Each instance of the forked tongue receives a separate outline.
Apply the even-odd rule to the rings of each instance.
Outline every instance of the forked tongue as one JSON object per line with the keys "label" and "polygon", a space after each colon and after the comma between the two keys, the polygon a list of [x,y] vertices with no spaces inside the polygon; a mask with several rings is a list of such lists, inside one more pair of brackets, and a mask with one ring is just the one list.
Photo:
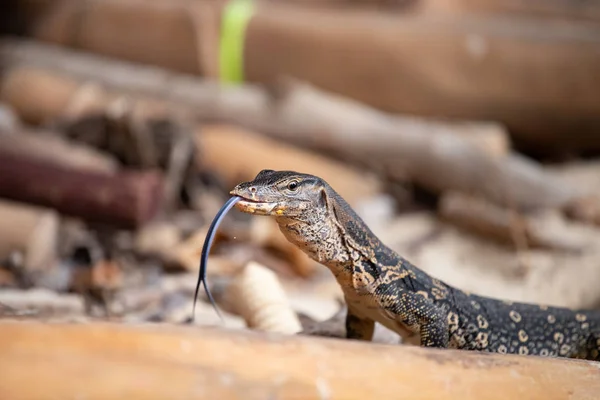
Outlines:
{"label": "forked tongue", "polygon": [[192,323],[194,320],[196,303],[200,286],[203,282],[207,297],[221,320],[223,322],[222,316],[206,283],[207,264],[208,258],[214,237],[218,227],[227,213],[236,203],[242,199],[240,196],[231,196],[217,213],[210,226],[202,248],[200,263],[199,274],[194,296],[193,309],[191,319]]}

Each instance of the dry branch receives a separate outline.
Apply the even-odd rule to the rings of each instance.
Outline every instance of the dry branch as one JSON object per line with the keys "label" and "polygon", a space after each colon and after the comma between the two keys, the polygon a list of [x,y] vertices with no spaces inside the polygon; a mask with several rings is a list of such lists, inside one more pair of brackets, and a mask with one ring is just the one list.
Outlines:
{"label": "dry branch", "polygon": [[[480,147],[455,132],[494,129],[492,125],[473,123],[446,124],[385,114],[347,99],[319,91],[312,87],[295,84],[283,85],[271,93],[254,86],[224,87],[152,68],[112,62],[96,57],[53,48],[13,43],[0,47],[0,54],[17,65],[44,66],[45,70],[15,67],[6,74],[3,84],[2,98],[13,106],[24,119],[40,118],[39,110],[46,110],[42,117],[48,118],[57,117],[78,89],[77,83],[91,79],[113,87],[173,101],[180,112],[184,109],[201,120],[209,119],[230,122],[291,142],[323,151],[340,153],[346,158],[360,164],[366,164],[385,169],[395,177],[404,173],[418,183],[435,192],[455,190],[481,196],[497,203],[523,209],[541,207],[562,207],[582,194],[578,191],[547,173],[536,162],[512,153],[505,156],[489,155]],[[39,99],[26,95],[38,90],[41,85],[54,88],[53,96]],[[116,95],[103,90],[95,100],[108,104]]]}
{"label": "dry branch", "polygon": [[75,170],[37,159],[14,155],[0,149],[0,196],[14,200],[52,208],[67,215],[80,217],[89,221],[95,221],[125,227],[135,227],[153,217],[157,212],[160,206],[162,190],[162,177],[156,172],[147,172],[127,171],[113,175],[102,173]]}
{"label": "dry branch", "polygon": [[[20,322],[3,321],[0,330],[0,390],[5,398],[16,400],[35,398],[40,400],[73,397],[108,400],[126,397],[131,400],[177,398],[236,399],[262,399],[274,396],[281,399],[368,399],[391,398],[421,400],[459,399],[464,400],[545,399],[592,399],[600,390],[600,370],[597,363],[570,360],[548,359],[532,356],[512,356],[360,343],[355,341],[302,337],[281,337],[269,334],[180,327],[166,325],[127,326],[96,323],[92,324],[72,324]],[[31,385],[32,373],[37,384]]]}

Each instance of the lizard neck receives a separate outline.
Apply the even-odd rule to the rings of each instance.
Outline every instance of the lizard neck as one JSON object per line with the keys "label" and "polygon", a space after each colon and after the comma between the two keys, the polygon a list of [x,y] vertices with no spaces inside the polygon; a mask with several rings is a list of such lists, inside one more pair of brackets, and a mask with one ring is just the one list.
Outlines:
{"label": "lizard neck", "polygon": [[376,269],[379,263],[377,257],[381,254],[396,254],[384,246],[361,219],[344,200],[331,187],[326,187],[327,193],[327,204],[307,211],[300,216],[276,218],[280,229],[287,239],[301,249],[312,259],[328,267],[337,277],[344,272],[351,272],[359,265],[369,265]]}
{"label": "lizard neck", "polygon": [[286,239],[298,247],[312,259],[329,268],[337,276],[342,270],[351,266],[352,262],[352,256],[344,241],[343,235],[334,222],[329,218],[318,217],[322,213],[315,213],[305,220],[296,218],[293,219],[280,217],[277,220],[279,227]]}
{"label": "lizard neck", "polygon": [[288,240],[306,253],[309,257],[330,269],[350,302],[356,299],[357,294],[372,294],[379,286],[393,281],[403,284],[410,282],[410,290],[418,290],[413,281],[419,281],[421,286],[426,287],[431,281],[427,274],[412,265],[391,249],[382,243],[363,221],[339,195],[330,189],[327,194],[327,206],[316,207],[298,216],[290,217],[276,217],[280,230]]}

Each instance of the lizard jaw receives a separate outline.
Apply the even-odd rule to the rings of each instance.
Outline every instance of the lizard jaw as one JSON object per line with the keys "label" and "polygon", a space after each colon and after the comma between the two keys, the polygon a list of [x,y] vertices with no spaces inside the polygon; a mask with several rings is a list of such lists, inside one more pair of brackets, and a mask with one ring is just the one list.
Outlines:
{"label": "lizard jaw", "polygon": [[260,215],[282,215],[282,209],[277,202],[262,202],[250,200],[242,198],[234,205],[238,210],[246,213]]}
{"label": "lizard jaw", "polygon": [[240,184],[230,191],[230,195],[240,198],[234,207],[241,211],[250,214],[270,216],[282,216],[286,207],[282,202],[274,201],[269,201],[265,199],[261,199],[257,198],[256,190],[248,190],[241,188],[240,189]]}

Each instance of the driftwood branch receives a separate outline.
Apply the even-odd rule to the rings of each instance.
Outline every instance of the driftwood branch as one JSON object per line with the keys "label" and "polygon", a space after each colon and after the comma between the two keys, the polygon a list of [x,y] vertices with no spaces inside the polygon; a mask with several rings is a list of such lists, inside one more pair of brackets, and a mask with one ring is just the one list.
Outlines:
{"label": "driftwood branch", "polygon": [[[392,175],[407,174],[410,179],[435,192],[455,190],[480,196],[496,203],[522,209],[545,207],[562,207],[582,195],[577,189],[545,172],[538,163],[513,153],[493,156],[458,133],[470,130],[492,129],[489,125],[473,123],[446,124],[386,114],[341,97],[325,93],[309,86],[293,84],[279,86],[275,92],[268,92],[256,86],[222,87],[217,84],[172,74],[158,69],[108,61],[101,58],[60,49],[13,42],[0,46],[0,54],[14,66],[5,76],[1,96],[26,119],[56,118],[84,81],[92,79],[105,85],[175,102],[180,112],[183,108],[200,120],[219,120],[234,123],[281,139],[328,152],[334,151],[355,162],[386,169]],[[40,85],[54,89],[53,95],[40,100],[26,94],[39,90]],[[117,95],[104,91],[95,96],[95,102],[108,103]],[[45,69],[18,68],[20,63]]]}
{"label": "driftwood branch", "polygon": [[[18,322],[3,321],[0,330],[0,386],[4,397],[15,400],[35,398],[40,400],[73,397],[108,400],[123,398],[125,393],[129,400],[177,398],[234,399],[294,398],[313,399],[374,399],[385,398],[486,400],[515,399],[594,399],[600,391],[600,370],[595,363],[574,360],[548,359],[532,356],[509,356],[450,350],[437,350],[405,346],[390,346],[345,340],[269,335],[253,332],[241,332],[160,325],[132,326],[104,324],[74,324]],[[31,372],[35,370],[36,384],[31,384]],[[77,379],[63,379],[67,375]]]}

